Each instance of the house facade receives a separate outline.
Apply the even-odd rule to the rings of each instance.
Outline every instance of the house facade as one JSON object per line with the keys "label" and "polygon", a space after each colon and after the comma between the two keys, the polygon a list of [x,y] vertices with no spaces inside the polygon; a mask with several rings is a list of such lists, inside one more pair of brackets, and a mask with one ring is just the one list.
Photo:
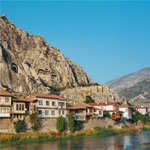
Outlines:
{"label": "house facade", "polygon": [[141,113],[139,114],[146,115],[147,113],[147,107],[141,106],[136,106],[135,108],[137,112]]}
{"label": "house facade", "polygon": [[13,95],[10,93],[6,91],[2,90],[0,92],[0,118],[10,118],[11,116],[11,111],[12,99]]}
{"label": "house facade", "polygon": [[12,110],[12,117],[18,119],[16,118],[20,119],[24,119],[26,115],[30,114],[32,110],[31,104],[33,103],[31,102],[36,102],[36,99],[26,98],[19,98],[11,100],[13,101]]}
{"label": "house facade", "polygon": [[122,114],[122,118],[131,119],[132,119],[132,112],[131,108],[127,105],[119,105],[119,111],[120,111],[124,112]]}
{"label": "house facade", "polygon": [[56,118],[60,116],[66,117],[66,100],[65,100],[61,97],[56,95],[50,94],[34,94],[30,96],[32,97],[30,98],[36,98],[36,102],[34,104],[35,108],[36,107],[38,114],[39,117],[42,118]]}

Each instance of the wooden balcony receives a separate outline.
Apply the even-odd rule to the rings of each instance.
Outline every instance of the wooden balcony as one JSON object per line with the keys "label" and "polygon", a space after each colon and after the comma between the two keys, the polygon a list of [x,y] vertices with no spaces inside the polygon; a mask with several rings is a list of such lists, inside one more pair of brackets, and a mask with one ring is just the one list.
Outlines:
{"label": "wooden balcony", "polygon": [[78,121],[85,121],[86,120],[86,116],[83,114],[77,114],[73,115],[75,120]]}

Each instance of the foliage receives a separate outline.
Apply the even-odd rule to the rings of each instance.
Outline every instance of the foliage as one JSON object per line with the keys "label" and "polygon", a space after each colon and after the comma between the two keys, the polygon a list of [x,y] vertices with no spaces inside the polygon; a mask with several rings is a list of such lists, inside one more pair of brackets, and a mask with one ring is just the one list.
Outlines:
{"label": "foliage", "polygon": [[108,118],[111,118],[111,116],[109,112],[106,112],[106,114],[104,116]]}
{"label": "foliage", "polygon": [[94,103],[95,102],[92,98],[91,96],[86,96],[85,104],[86,103]]}
{"label": "foliage", "polygon": [[73,115],[70,114],[68,117],[68,124],[70,132],[74,132],[75,128],[75,123]]}
{"label": "foliage", "polygon": [[32,130],[37,131],[39,127],[39,119],[37,113],[35,113],[37,112],[33,113],[29,115],[29,119],[32,125],[31,129],[32,127]]}
{"label": "foliage", "polygon": [[57,118],[57,129],[59,133],[62,133],[65,129],[65,119],[61,116]]}
{"label": "foliage", "polygon": [[137,113],[133,115],[133,121],[137,124],[138,121],[141,120],[141,122],[145,124],[146,123],[150,123],[150,116],[143,115],[139,113]]}
{"label": "foliage", "polygon": [[14,127],[15,127],[15,131],[18,133],[19,132],[24,131],[25,127],[25,122],[22,120],[17,120],[17,121],[13,123]]}

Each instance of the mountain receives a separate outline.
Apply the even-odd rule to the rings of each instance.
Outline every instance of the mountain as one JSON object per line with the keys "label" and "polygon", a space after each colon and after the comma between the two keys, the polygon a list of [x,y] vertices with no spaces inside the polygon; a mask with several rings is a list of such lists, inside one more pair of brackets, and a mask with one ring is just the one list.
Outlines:
{"label": "mountain", "polygon": [[91,79],[89,77],[85,72],[83,68],[77,65],[69,59],[66,59],[62,53],[59,49],[53,47],[46,42],[41,35],[30,35],[29,33],[22,30],[16,27],[13,23],[9,21],[5,15],[0,16],[0,89],[5,89],[13,92],[34,93],[38,92],[45,93],[51,92],[53,90],[58,90],[62,89],[66,87],[75,87],[79,85],[88,85],[92,83]]}
{"label": "mountain", "polygon": [[125,76],[119,78],[114,80],[107,83],[106,84],[116,92],[117,92],[120,97],[122,98],[126,97],[127,100],[131,103],[135,105],[150,105],[150,70],[149,66],[138,71]]}

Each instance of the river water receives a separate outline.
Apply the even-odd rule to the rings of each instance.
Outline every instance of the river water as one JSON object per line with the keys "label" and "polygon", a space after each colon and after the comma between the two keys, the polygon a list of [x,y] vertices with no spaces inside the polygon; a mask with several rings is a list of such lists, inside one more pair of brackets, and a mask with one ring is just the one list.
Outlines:
{"label": "river water", "polygon": [[4,146],[0,147],[0,150],[134,150],[132,149],[141,150],[150,150],[150,131],[145,131],[145,132],[130,134],[114,136],[110,137],[96,138],[81,138],[69,140],[53,141],[48,142],[44,143],[28,144],[13,145],[9,146]]}

